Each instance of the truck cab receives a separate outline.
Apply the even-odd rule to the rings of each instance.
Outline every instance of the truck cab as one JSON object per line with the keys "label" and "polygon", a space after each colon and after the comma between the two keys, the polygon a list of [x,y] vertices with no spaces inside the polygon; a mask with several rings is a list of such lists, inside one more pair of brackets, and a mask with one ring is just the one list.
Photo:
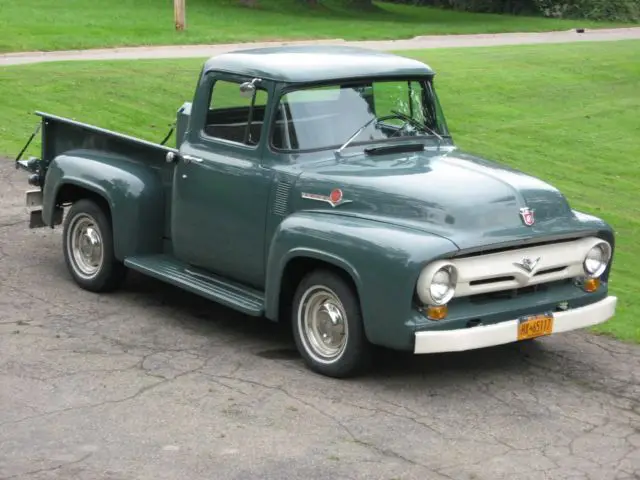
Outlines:
{"label": "truck cab", "polygon": [[17,163],[31,174],[32,226],[63,226],[63,254],[72,277],[81,288],[104,293],[120,286],[128,269],[136,270],[244,313],[290,323],[299,352],[312,371],[343,378],[366,370],[375,345],[422,354],[479,348],[536,338],[604,322],[614,314],[617,298],[608,294],[608,281],[614,249],[614,230],[599,218],[573,210],[561,192],[545,182],[514,169],[460,150],[453,142],[435,87],[435,72],[425,63],[387,53],[340,46],[263,48],[226,53],[204,62],[192,101],[178,109],[175,148],[40,112],[43,130],[42,157]]}

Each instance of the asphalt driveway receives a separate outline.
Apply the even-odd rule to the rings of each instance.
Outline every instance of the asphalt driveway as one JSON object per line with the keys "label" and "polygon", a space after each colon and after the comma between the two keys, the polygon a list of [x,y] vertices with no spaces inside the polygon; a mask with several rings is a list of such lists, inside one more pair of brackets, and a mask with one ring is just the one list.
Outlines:
{"label": "asphalt driveway", "polygon": [[59,229],[29,230],[23,206],[26,175],[15,170],[9,161],[0,163],[0,479],[151,479],[518,479],[640,479],[640,348],[579,332],[523,344],[466,353],[419,357],[385,352],[378,355],[375,373],[357,380],[339,381],[317,376],[303,367],[288,333],[265,321],[251,319],[140,275],[131,275],[124,290],[102,297],[77,289],[64,268]]}

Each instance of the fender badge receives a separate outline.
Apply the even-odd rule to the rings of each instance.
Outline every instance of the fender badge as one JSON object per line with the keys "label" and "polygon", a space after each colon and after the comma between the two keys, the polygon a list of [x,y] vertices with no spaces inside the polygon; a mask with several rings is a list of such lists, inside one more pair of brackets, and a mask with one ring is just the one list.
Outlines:
{"label": "fender badge", "polygon": [[329,203],[332,207],[336,207],[340,205],[353,202],[350,200],[345,200],[343,197],[343,193],[341,189],[335,189],[331,191],[329,196],[317,194],[309,193],[301,193],[302,198],[324,202]]}
{"label": "fender badge", "polygon": [[524,257],[520,262],[514,262],[514,265],[517,266],[530,273],[532,273],[535,268],[540,260],[542,258],[540,257],[533,259],[528,257]]}
{"label": "fender badge", "polygon": [[520,215],[525,225],[530,226],[532,226],[535,222],[534,214],[534,210],[531,209],[527,207],[525,207],[520,209]]}

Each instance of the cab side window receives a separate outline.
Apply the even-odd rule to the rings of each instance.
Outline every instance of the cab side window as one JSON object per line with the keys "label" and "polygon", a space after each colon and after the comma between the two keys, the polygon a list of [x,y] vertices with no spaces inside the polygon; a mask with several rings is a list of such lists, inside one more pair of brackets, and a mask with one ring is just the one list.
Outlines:
{"label": "cab side window", "polygon": [[252,106],[252,98],[246,98],[240,95],[240,82],[221,80],[216,80],[213,84],[210,98],[210,102],[204,129],[205,135],[212,138],[242,144],[253,146],[258,144],[262,130],[268,97],[267,91],[256,85],[255,99]]}

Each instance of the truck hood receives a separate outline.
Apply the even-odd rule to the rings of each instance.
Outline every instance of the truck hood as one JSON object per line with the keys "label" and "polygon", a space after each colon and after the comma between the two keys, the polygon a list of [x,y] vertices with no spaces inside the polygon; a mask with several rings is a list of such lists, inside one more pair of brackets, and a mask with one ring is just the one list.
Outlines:
{"label": "truck hood", "polygon": [[[561,236],[588,229],[572,210],[564,196],[557,189],[541,180],[511,168],[454,149],[435,152],[350,157],[338,162],[313,163],[306,166],[297,183],[296,209],[320,209],[343,215],[356,215],[424,231],[445,237],[462,249],[540,237]],[[533,210],[535,222],[532,226],[526,225],[520,212],[523,207]],[[334,205],[326,201],[335,188],[342,191],[342,202]]]}

